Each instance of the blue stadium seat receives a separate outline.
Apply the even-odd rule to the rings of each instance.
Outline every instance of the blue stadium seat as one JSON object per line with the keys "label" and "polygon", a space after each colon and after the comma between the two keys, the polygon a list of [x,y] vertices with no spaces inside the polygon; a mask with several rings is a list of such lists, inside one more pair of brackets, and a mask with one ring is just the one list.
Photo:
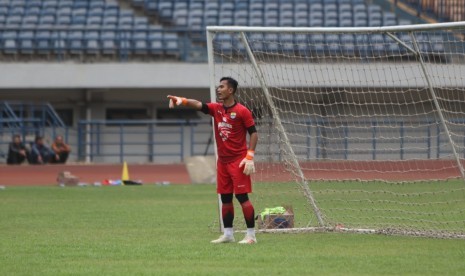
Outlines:
{"label": "blue stadium seat", "polygon": [[155,14],[158,10],[158,3],[154,1],[148,1],[146,0],[144,3],[144,8],[147,12],[149,14]]}
{"label": "blue stadium seat", "polygon": [[234,20],[233,16],[233,12],[232,11],[224,10],[226,11],[221,10],[219,16],[219,25],[224,26],[234,25],[233,24]]}
{"label": "blue stadium seat", "polygon": [[137,30],[147,29],[149,24],[148,18],[146,17],[134,17],[133,24],[134,28]]}
{"label": "blue stadium seat", "polygon": [[115,16],[104,16],[103,19],[103,26],[116,26],[118,22],[118,18]]}
{"label": "blue stadium seat", "polygon": [[397,18],[395,14],[391,12],[384,12],[383,17],[383,25],[386,26],[392,26],[397,25]]}
{"label": "blue stadium seat", "polygon": [[222,54],[232,54],[233,48],[233,38],[231,34],[225,33],[221,33],[223,34],[216,35],[214,43],[219,46],[218,47]]}
{"label": "blue stadium seat", "polygon": [[122,27],[124,28],[131,27],[133,24],[133,17],[119,17],[118,20],[118,27]]}
{"label": "blue stadium seat", "polygon": [[218,14],[219,6],[218,2],[214,1],[210,1],[212,2],[206,2],[205,5],[205,11],[216,11]]}
{"label": "blue stadium seat", "polygon": [[355,56],[356,51],[355,44],[355,40],[354,35],[350,34],[343,34],[341,35],[340,36],[340,41],[342,48],[342,54],[345,56],[350,56],[348,57]]}
{"label": "blue stadium seat", "polygon": [[56,10],[56,16],[60,17],[61,16],[71,16],[72,12],[72,11],[71,7],[61,7]]}
{"label": "blue stadium seat", "polygon": [[84,43],[85,53],[89,54],[93,54],[95,55],[100,54],[100,36],[98,31],[94,30],[90,31],[86,31],[84,34]]}
{"label": "blue stadium seat", "polygon": [[370,54],[377,57],[385,55],[386,51],[386,48],[384,36],[380,34],[372,34],[368,36],[370,42],[369,49],[370,52],[368,53]]}
{"label": "blue stadium seat", "polygon": [[263,39],[263,35],[259,33],[254,33],[249,36],[249,40],[250,48],[254,51],[264,51]]}
{"label": "blue stadium seat", "polygon": [[70,54],[81,55],[84,53],[84,38],[83,31],[81,30],[84,26],[82,25],[80,26],[76,26],[75,30],[71,29],[68,33],[67,40],[67,44],[66,46],[69,51]]}
{"label": "blue stadium seat", "polygon": [[270,10],[264,13],[267,15],[264,18],[265,27],[266,26],[278,26],[279,22],[278,14],[279,14],[277,10]]}
{"label": "blue stadium seat", "polygon": [[294,25],[294,17],[293,10],[283,10],[285,11],[281,11],[279,15],[279,26],[288,27],[290,27]]}
{"label": "blue stadium seat", "polygon": [[164,43],[164,51],[166,55],[176,57],[176,58],[179,57],[180,50],[179,47],[179,39],[177,34],[175,33],[164,33],[163,37]]}
{"label": "blue stadium seat", "polygon": [[42,25],[47,25],[51,24],[49,25],[55,24],[55,17],[50,15],[44,15],[39,18],[39,24]]}
{"label": "blue stadium seat", "polygon": [[16,7],[10,8],[9,13],[9,15],[18,16],[23,16],[25,13],[25,8],[22,6],[18,6]]}
{"label": "blue stadium seat", "polygon": [[138,31],[136,32],[135,32],[132,38],[133,40],[132,47],[133,45],[133,53],[137,55],[144,55],[148,54],[149,49],[148,42],[147,34],[146,32]]}
{"label": "blue stadium seat", "polygon": [[22,18],[22,25],[23,25],[36,24],[34,25],[38,24],[39,20],[39,17],[36,15],[27,15]]}
{"label": "blue stadium seat", "polygon": [[325,49],[327,53],[332,56],[341,56],[342,52],[341,47],[341,43],[338,34],[326,34],[325,37],[326,49]]}
{"label": "blue stadium seat", "polygon": [[4,31],[2,35],[2,43],[3,53],[6,54],[12,54],[14,55],[18,53],[18,49],[17,32],[15,31]]}
{"label": "blue stadium seat", "polygon": [[172,18],[173,12],[173,4],[172,2],[162,1],[164,2],[160,2],[158,6],[158,13],[161,19],[164,20],[168,20]]}
{"label": "blue stadium seat", "polygon": [[353,12],[354,14],[358,12],[362,12],[366,14],[367,12],[367,8],[365,4],[364,3],[362,4],[357,4],[353,5]]}
{"label": "blue stadium seat", "polygon": [[42,1],[40,0],[30,0],[25,3],[27,8],[37,7],[38,8],[42,7]]}
{"label": "blue stadium seat", "polygon": [[42,9],[39,7],[28,7],[25,11],[25,16],[35,16],[33,15],[37,16],[41,14]]}
{"label": "blue stadium seat", "polygon": [[267,52],[272,52],[276,53],[280,50],[279,39],[279,35],[276,33],[266,33],[265,32],[264,39],[266,42],[264,43],[264,47]]}
{"label": "blue stadium seat", "polygon": [[367,6],[367,11],[369,15],[372,14],[381,14],[382,12],[382,10],[380,6],[375,4],[372,4]]}
{"label": "blue stadium seat", "polygon": [[18,27],[21,23],[22,21],[22,17],[20,16],[15,15],[11,15],[6,18],[6,25],[14,26]]}
{"label": "blue stadium seat", "polygon": [[[63,1],[51,0],[45,0],[44,2],[43,0],[42,7],[43,9],[52,8],[57,8],[59,6],[59,2],[63,2],[67,3],[70,1],[61,0]],[[40,1],[39,1],[37,2],[42,2]]]}
{"label": "blue stadium seat", "polygon": [[310,37],[310,48],[312,55],[320,56],[325,54],[326,46],[325,42],[325,38],[323,34],[312,34]]}
{"label": "blue stadium seat", "polygon": [[102,54],[107,55],[115,55],[117,51],[117,45],[116,32],[112,30],[104,30],[101,32],[100,39],[100,43],[102,50]]}
{"label": "blue stadium seat", "polygon": [[367,34],[356,34],[355,36],[356,50],[356,54],[361,57],[366,57],[368,54],[368,49],[369,45],[368,36]]}
{"label": "blue stadium seat", "polygon": [[97,9],[95,8],[103,9],[105,6],[105,1],[103,0],[91,0],[93,1],[89,1],[89,9]]}
{"label": "blue stadium seat", "polygon": [[67,40],[68,32],[64,31],[52,31],[51,38],[51,40],[53,52],[55,54],[59,57],[63,56],[66,52],[67,48]]}
{"label": "blue stadium seat", "polygon": [[59,16],[61,17],[57,17],[57,22],[56,20],[57,25],[62,26],[66,26],[71,24],[71,17],[69,16]]}
{"label": "blue stadium seat", "polygon": [[294,37],[294,39],[296,47],[296,51],[298,55],[303,56],[310,56],[310,50],[308,38],[309,40],[309,38],[307,34],[296,34]]}
{"label": "blue stadium seat", "polygon": [[287,54],[294,54],[295,48],[294,39],[294,35],[292,34],[287,33],[283,34],[280,34],[279,37],[281,51]]}
{"label": "blue stadium seat", "polygon": [[37,51],[38,54],[43,54],[48,55],[50,54],[52,49],[51,44],[51,31],[47,30],[40,30],[36,32],[35,37],[35,44]]}
{"label": "blue stadium seat", "polygon": [[254,11],[258,11],[263,12],[264,10],[264,6],[263,2],[259,1],[261,2],[252,2],[249,6],[249,11],[253,12]]}
{"label": "blue stadium seat", "polygon": [[92,7],[94,8],[89,9],[88,14],[88,16],[98,16],[103,17],[104,13],[104,11],[103,7]]}
{"label": "blue stadium seat", "polygon": [[100,16],[88,16],[86,20],[86,25],[101,25],[102,23],[102,17]]}
{"label": "blue stadium seat", "polygon": [[117,35],[117,39],[120,57],[122,59],[127,59],[130,54],[131,56],[132,47],[131,43],[132,39],[132,30],[130,26],[126,27],[119,26],[118,29]]}
{"label": "blue stadium seat", "polygon": [[312,27],[322,27],[323,25],[323,19],[318,17],[312,17],[314,18],[310,18],[309,22],[309,26]]}
{"label": "blue stadium seat", "polygon": [[196,31],[198,32],[203,30],[203,17],[191,17],[189,18],[188,19],[188,25],[190,30],[192,31]]}
{"label": "blue stadium seat", "polygon": [[0,15],[5,16],[9,15],[8,14],[9,9],[8,7],[0,6]]}
{"label": "blue stadium seat", "polygon": [[161,28],[154,28],[152,27],[149,31],[148,38],[149,48],[150,54],[159,56],[164,54],[163,36],[163,32]]}
{"label": "blue stadium seat", "polygon": [[89,6],[89,1],[83,0],[75,0],[73,3],[73,9],[87,9]]}

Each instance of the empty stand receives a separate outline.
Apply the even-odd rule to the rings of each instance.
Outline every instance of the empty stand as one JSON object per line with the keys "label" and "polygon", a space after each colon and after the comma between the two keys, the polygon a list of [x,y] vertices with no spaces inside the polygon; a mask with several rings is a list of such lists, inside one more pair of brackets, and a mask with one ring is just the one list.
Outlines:
{"label": "empty stand", "polygon": [[[26,56],[30,58],[40,57],[57,60],[70,59],[105,58],[125,60],[140,57],[165,58],[186,60],[191,49],[205,49],[205,27],[211,25],[223,25],[301,27],[355,27],[406,24],[411,22],[397,18],[396,14],[383,10],[379,5],[369,4],[362,0],[178,0],[125,0],[132,8],[122,8],[117,2],[100,0],[0,0],[0,52],[2,57],[13,59]],[[357,38],[348,36],[330,37],[316,35],[306,40],[313,42],[305,45],[297,43],[303,39],[295,36],[287,36],[277,48],[288,53],[324,55],[329,52],[340,51],[348,55],[363,55],[372,50],[358,44]],[[233,43],[238,43],[235,38],[227,39],[219,38],[226,49]],[[437,41],[430,49],[442,50],[441,42]],[[258,40],[253,47],[260,47]],[[390,49],[378,49],[380,53]],[[204,52],[202,58],[207,58]]]}

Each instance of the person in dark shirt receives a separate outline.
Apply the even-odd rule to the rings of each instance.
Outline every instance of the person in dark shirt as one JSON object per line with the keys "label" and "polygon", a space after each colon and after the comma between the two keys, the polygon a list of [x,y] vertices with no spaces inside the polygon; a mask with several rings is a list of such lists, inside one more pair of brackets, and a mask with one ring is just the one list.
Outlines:
{"label": "person in dark shirt", "polygon": [[35,141],[32,146],[31,155],[31,164],[45,164],[49,163],[52,159],[58,160],[59,156],[54,153],[49,147],[45,145],[44,141],[42,136],[36,136]]}
{"label": "person in dark shirt", "polygon": [[7,160],[7,164],[12,165],[19,165],[23,163],[25,161],[29,159],[29,155],[30,153],[22,141],[20,135],[14,135],[12,139],[12,141],[9,145]]}

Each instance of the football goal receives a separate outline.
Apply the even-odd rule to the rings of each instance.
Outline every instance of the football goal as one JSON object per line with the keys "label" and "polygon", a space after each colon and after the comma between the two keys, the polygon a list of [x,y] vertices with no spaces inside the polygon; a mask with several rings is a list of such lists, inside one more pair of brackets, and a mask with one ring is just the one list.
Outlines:
{"label": "football goal", "polygon": [[258,216],[262,210],[279,206],[288,208],[293,217],[292,224],[257,225],[267,231],[348,231],[440,237],[465,238],[465,22],[420,25],[353,28],[207,27],[207,41],[211,87],[211,100],[215,102],[215,86],[222,76],[235,77],[239,83],[237,98],[253,112],[259,135],[259,144],[255,154],[257,173],[253,176],[254,192],[251,196]]}

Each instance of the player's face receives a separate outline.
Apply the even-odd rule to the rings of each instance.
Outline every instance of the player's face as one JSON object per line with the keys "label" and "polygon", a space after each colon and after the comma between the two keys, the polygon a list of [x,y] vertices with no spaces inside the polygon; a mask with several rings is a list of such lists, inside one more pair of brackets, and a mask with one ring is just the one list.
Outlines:
{"label": "player's face", "polygon": [[229,87],[229,86],[226,80],[222,80],[216,90],[217,94],[217,98],[219,101],[223,101],[227,99],[232,95],[233,91],[233,89]]}

